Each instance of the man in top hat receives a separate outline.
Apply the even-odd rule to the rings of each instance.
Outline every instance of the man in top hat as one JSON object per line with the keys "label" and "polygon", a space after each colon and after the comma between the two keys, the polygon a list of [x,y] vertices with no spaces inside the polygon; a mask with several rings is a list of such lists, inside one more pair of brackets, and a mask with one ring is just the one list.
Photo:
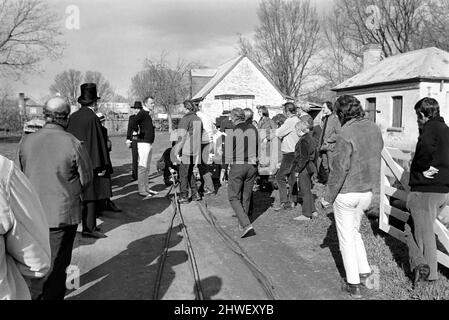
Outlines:
{"label": "man in top hat", "polygon": [[96,226],[98,193],[102,190],[98,190],[98,177],[104,176],[111,164],[100,121],[96,115],[97,107],[97,101],[101,98],[97,96],[97,89],[95,83],[86,83],[81,85],[81,94],[78,100],[81,108],[70,116],[67,131],[73,134],[79,140],[83,142],[90,156],[94,176],[92,184],[85,190],[83,199],[82,222],[82,235],[97,238],[107,237],[100,232]]}
{"label": "man in top hat", "polygon": [[135,119],[137,114],[142,108],[142,103],[139,101],[135,101],[134,105],[130,108],[130,113],[127,132],[126,143],[131,150],[132,154],[132,179],[133,181],[137,180],[138,164],[138,151],[137,147],[138,133],[138,127],[136,126]]}

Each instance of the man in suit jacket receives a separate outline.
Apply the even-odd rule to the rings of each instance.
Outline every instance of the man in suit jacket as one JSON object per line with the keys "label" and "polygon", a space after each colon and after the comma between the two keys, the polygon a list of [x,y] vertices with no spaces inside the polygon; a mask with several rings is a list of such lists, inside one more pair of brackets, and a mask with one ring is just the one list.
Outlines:
{"label": "man in suit jacket", "polygon": [[137,180],[138,168],[138,150],[137,148],[138,132],[133,130],[136,130],[135,120],[137,112],[142,108],[142,104],[140,101],[136,101],[130,110],[131,115],[129,116],[126,143],[131,150],[132,156],[132,179],[133,181]]}
{"label": "man in suit jacket", "polygon": [[108,167],[111,165],[108,154],[107,146],[103,134],[100,121],[96,115],[98,99],[96,85],[92,83],[81,84],[81,95],[77,101],[81,104],[81,108],[70,116],[67,131],[75,136],[79,140],[84,142],[92,163],[94,179],[93,183],[86,190],[84,194],[83,211],[83,235],[88,237],[101,238],[106,236],[99,232],[96,226],[97,208],[97,203],[99,190],[94,187],[99,184],[95,181],[100,176],[104,176]]}
{"label": "man in suit jacket", "polygon": [[88,154],[82,143],[71,134],[65,131],[70,111],[70,106],[66,100],[60,97],[50,99],[45,105],[44,112],[46,119],[46,123],[43,128],[35,133],[25,136],[20,143],[17,160],[19,166],[34,186],[48,220],[50,231],[51,259],[51,270],[45,278],[31,281],[31,291],[33,299],[56,300],[63,300],[65,295],[66,269],[70,264],[73,245],[78,225],[81,220],[82,204],[81,198],[85,189],[92,182],[93,172]]}

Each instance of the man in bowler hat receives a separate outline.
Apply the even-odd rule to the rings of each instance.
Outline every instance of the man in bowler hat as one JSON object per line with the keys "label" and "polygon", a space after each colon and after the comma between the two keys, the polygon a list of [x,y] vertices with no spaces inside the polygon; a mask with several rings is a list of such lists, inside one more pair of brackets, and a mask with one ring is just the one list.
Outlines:
{"label": "man in bowler hat", "polygon": [[89,154],[93,170],[93,182],[84,192],[82,216],[82,232],[83,236],[98,238],[102,238],[106,237],[96,226],[97,208],[98,196],[102,190],[97,190],[100,184],[96,181],[100,177],[104,176],[111,165],[105,138],[104,139],[100,121],[96,114],[98,108],[97,101],[101,98],[97,96],[96,83],[86,83],[81,85],[81,94],[77,101],[82,107],[70,116],[67,131],[73,134],[79,140],[83,142]]}
{"label": "man in bowler hat", "polygon": [[132,106],[130,111],[131,115],[129,117],[126,141],[126,143],[131,150],[132,156],[132,179],[133,181],[137,180],[138,164],[138,150],[137,146],[138,134],[138,128],[135,122],[137,121],[135,119],[137,114],[142,108],[142,103],[139,101],[135,101],[134,105]]}

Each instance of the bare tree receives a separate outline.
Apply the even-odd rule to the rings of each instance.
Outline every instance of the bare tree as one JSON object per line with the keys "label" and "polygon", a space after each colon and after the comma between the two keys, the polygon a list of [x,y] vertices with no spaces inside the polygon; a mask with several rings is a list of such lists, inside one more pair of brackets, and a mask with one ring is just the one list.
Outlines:
{"label": "bare tree", "polygon": [[163,107],[167,114],[170,133],[172,130],[172,107],[182,102],[189,95],[189,83],[188,76],[192,65],[179,59],[174,67],[168,63],[166,54],[162,53],[158,60],[147,59],[144,64],[144,70],[141,71],[132,78],[131,90],[133,94],[141,100],[150,95],[155,98],[155,104]]}
{"label": "bare tree", "polygon": [[95,71],[87,71],[85,74],[84,78],[84,82],[89,83],[95,83],[97,87],[97,93],[100,98],[101,96],[101,101],[104,102],[108,102],[113,100],[115,94],[109,81],[103,76],[101,72]]}
{"label": "bare tree", "polygon": [[312,63],[320,46],[319,36],[320,22],[316,10],[308,0],[291,0],[287,1],[275,0],[263,0],[259,6],[258,13],[260,24],[256,31],[253,44],[241,37],[239,42],[242,53],[246,53],[253,57],[268,73],[283,92],[288,95],[295,96],[304,95],[303,84],[316,74],[320,63]]}
{"label": "bare tree", "polygon": [[61,34],[60,27],[58,23],[60,19],[50,8],[50,6],[39,0],[0,0],[0,72],[4,75],[11,75],[19,78],[24,72],[37,71],[38,64],[42,59],[47,57],[54,58],[59,57],[62,52],[63,44],[57,39]]}
{"label": "bare tree", "polygon": [[449,28],[448,24],[449,6],[446,1],[426,0],[372,0],[368,2],[353,0],[338,0],[336,7],[341,13],[339,21],[340,26],[346,30],[348,41],[344,42],[344,49],[356,59],[361,59],[364,46],[370,44],[379,44],[385,57],[430,46],[437,46],[443,48],[449,48],[449,39],[445,36]]}
{"label": "bare tree", "polygon": [[50,87],[50,91],[54,94],[58,94],[65,97],[69,99],[69,102],[73,105],[77,105],[77,99],[80,93],[80,86],[83,80],[83,75],[81,71],[71,69],[62,72],[56,75],[54,82]]}

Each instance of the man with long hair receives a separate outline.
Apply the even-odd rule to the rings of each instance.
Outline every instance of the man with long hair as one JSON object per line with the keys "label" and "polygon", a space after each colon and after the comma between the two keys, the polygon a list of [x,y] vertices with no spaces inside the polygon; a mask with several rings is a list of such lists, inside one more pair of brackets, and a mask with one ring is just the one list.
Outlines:
{"label": "man with long hair", "polygon": [[380,173],[381,153],[384,145],[381,132],[377,125],[364,117],[364,111],[359,100],[349,95],[345,95],[338,98],[335,105],[336,113],[342,126],[341,132],[337,137],[335,148],[335,156],[332,161],[332,167],[328,182],[329,192],[325,199],[333,205],[335,219],[340,249],[346,274],[346,280],[343,289],[353,297],[361,298],[364,288],[362,284],[370,275],[372,271],[368,261],[363,241],[359,231],[362,217],[372,201],[373,191],[379,183]]}

